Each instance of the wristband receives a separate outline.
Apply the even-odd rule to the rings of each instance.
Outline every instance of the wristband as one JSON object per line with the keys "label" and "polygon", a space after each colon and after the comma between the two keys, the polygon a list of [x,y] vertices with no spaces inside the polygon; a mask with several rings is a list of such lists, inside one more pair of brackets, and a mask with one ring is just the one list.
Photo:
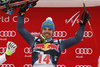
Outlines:
{"label": "wristband", "polygon": [[9,51],[10,50],[6,50],[6,54],[8,55],[12,55],[14,53]]}

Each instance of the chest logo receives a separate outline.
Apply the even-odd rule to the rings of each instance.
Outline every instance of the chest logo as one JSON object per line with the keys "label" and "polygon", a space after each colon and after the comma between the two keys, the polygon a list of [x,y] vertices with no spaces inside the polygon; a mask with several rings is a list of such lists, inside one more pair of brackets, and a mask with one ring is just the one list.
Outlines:
{"label": "chest logo", "polygon": [[59,47],[53,44],[47,43],[45,44],[39,44],[35,45],[34,49],[39,48],[37,49],[41,49],[45,51],[52,49],[50,50],[55,49],[57,51],[59,51],[58,48]]}

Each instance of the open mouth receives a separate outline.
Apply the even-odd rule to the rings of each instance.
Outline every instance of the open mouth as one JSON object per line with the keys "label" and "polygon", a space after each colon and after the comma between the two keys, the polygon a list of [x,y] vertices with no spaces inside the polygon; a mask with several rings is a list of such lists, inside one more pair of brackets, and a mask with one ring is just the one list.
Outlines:
{"label": "open mouth", "polygon": [[45,34],[45,36],[49,36],[51,34]]}
{"label": "open mouth", "polygon": [[50,33],[44,33],[44,35],[50,35]]}

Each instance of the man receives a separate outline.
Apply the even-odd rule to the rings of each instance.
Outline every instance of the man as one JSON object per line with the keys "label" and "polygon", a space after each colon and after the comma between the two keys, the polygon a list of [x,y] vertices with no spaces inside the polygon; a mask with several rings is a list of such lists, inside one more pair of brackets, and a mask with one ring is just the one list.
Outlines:
{"label": "man", "polygon": [[6,52],[2,55],[0,57],[0,65],[6,61],[13,53],[14,52],[15,52],[16,47],[17,49],[17,45],[14,43],[10,41],[8,41],[7,46]]}
{"label": "man", "polygon": [[19,10],[19,13],[17,21],[17,30],[19,33],[24,39],[31,47],[32,51],[32,66],[35,67],[56,67],[57,65],[58,60],[60,55],[63,50],[72,46],[78,43],[82,40],[84,32],[86,21],[87,23],[87,19],[89,19],[89,13],[86,11],[84,11],[81,17],[81,20],[79,22],[80,26],[75,36],[76,37],[68,38],[70,39],[60,40],[62,39],[54,40],[52,38],[52,34],[54,33],[55,27],[51,17],[49,17],[46,19],[47,20],[43,22],[41,29],[42,34],[41,35],[40,34],[41,38],[36,37],[32,35],[24,28],[23,17],[27,8],[29,7],[27,6],[24,7]]}

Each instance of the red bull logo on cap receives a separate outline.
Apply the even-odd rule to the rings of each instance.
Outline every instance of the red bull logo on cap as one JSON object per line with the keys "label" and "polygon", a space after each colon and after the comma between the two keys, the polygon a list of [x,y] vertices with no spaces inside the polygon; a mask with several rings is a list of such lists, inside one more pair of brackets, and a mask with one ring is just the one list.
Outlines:
{"label": "red bull logo on cap", "polygon": [[50,50],[54,49],[59,52],[58,48],[59,47],[53,44],[47,43],[45,44],[39,44],[35,45],[34,49],[39,48],[37,49],[41,49],[45,51],[52,49]]}

